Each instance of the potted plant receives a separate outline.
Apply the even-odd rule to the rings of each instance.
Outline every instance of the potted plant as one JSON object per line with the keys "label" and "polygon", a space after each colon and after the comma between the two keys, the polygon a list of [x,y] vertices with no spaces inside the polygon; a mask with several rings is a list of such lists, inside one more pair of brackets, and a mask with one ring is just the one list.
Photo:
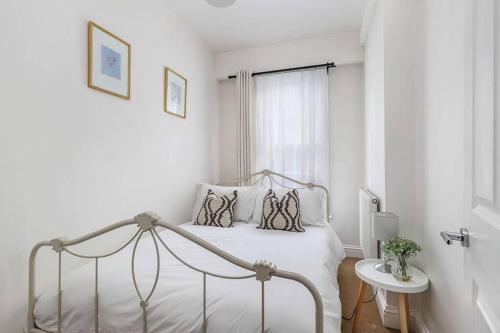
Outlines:
{"label": "potted plant", "polygon": [[399,280],[404,281],[410,281],[412,277],[412,271],[411,266],[408,266],[407,259],[413,256],[422,251],[422,249],[418,244],[413,241],[400,236],[395,236],[388,241],[384,243],[383,247],[383,251],[386,257],[392,258],[392,262],[391,271],[394,277]]}

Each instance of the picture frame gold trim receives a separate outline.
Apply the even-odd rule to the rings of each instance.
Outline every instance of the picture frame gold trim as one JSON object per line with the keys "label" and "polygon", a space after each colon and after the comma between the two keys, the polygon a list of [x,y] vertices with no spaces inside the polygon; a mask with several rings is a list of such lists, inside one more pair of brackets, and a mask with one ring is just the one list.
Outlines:
{"label": "picture frame gold trim", "polygon": [[[165,67],[164,72],[164,112],[175,116],[184,119],[186,119],[187,115],[187,107],[188,85],[188,80],[182,75],[175,71],[169,67]],[[184,102],[184,115],[182,115],[169,111],[168,110],[168,72],[170,71],[178,76],[184,80],[185,91]]]}
{"label": "picture frame gold trim", "polygon": [[[113,95],[127,100],[131,100],[131,45],[119,37],[92,21],[89,21],[88,24],[88,81],[88,87],[93,89]],[[123,95],[100,87],[94,85],[93,82],[92,72],[93,60],[93,28],[98,29],[112,37],[117,40],[126,45],[128,50],[128,60],[127,95]]]}

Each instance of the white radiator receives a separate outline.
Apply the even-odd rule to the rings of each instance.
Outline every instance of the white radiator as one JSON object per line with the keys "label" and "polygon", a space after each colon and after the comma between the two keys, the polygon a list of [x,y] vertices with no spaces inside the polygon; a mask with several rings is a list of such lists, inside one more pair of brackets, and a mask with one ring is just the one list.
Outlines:
{"label": "white radiator", "polygon": [[372,232],[372,225],[371,221],[372,217],[372,213],[379,211],[379,199],[374,195],[367,190],[363,189],[359,189],[359,210],[360,242],[364,258],[377,258],[377,241],[371,238]]}

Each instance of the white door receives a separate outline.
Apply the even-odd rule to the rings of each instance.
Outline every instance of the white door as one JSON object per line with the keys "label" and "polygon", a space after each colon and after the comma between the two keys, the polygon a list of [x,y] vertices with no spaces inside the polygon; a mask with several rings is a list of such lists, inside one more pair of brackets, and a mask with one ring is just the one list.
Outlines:
{"label": "white door", "polygon": [[467,299],[471,326],[464,331],[481,333],[500,332],[500,0],[474,0],[469,2],[470,7],[466,14],[469,21],[467,39],[470,64],[468,74],[466,92],[470,92],[468,99],[465,125],[466,141],[466,213],[466,225],[470,233],[469,246],[465,251],[465,293],[471,296]]}

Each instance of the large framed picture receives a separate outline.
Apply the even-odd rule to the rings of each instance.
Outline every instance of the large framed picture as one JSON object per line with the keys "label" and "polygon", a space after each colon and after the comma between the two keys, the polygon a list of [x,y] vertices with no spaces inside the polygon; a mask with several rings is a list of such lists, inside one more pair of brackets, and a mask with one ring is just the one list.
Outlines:
{"label": "large framed picture", "polygon": [[131,72],[131,45],[120,38],[91,21],[88,24],[88,87],[119,97],[126,99],[130,99]]}
{"label": "large framed picture", "polygon": [[165,71],[164,111],[171,114],[186,119],[186,109],[187,87],[187,79],[182,76],[166,66]]}

